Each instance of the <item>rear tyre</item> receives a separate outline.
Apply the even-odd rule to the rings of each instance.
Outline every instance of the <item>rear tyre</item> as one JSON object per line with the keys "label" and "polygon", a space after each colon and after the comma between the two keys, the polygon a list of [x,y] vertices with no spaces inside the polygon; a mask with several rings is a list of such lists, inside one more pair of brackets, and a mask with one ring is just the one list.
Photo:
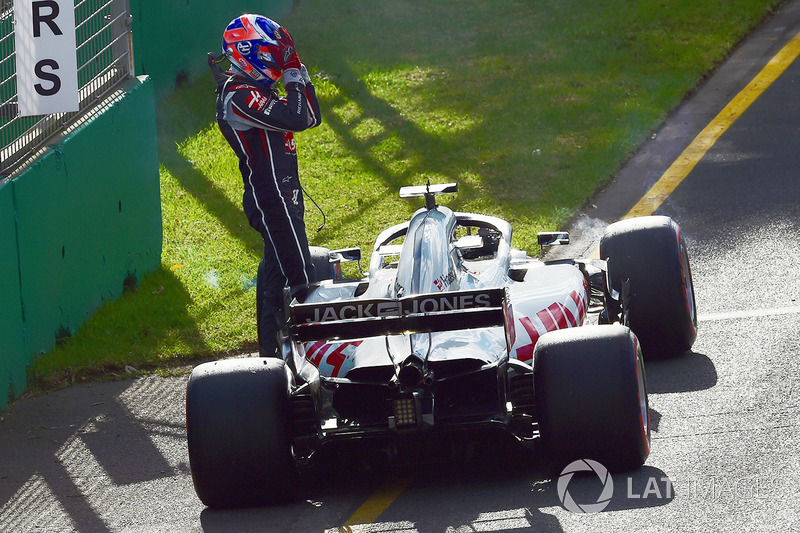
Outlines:
{"label": "rear tyre", "polygon": [[667,216],[649,216],[630,219],[611,224],[607,229],[600,243],[600,257],[608,261],[608,270],[611,287],[621,293],[623,281],[629,280],[627,323],[641,342],[644,354],[649,357],[663,357],[683,353],[691,349],[697,335],[697,314],[691,272],[687,250],[678,225]]}
{"label": "rear tyre", "polygon": [[570,462],[580,459],[593,459],[613,471],[623,471],[639,468],[648,456],[650,447],[650,426],[644,367],[638,341],[629,328],[619,325],[600,325],[554,331],[545,334],[537,342],[534,353],[534,384],[540,435],[543,446],[557,472]]}
{"label": "rear tyre", "polygon": [[286,501],[294,495],[296,484],[296,468],[290,449],[291,442],[288,431],[288,381],[283,361],[270,358],[248,358],[224,360],[202,364],[193,370],[187,386],[186,407],[188,446],[191,472],[196,492],[201,501],[209,507],[216,508],[255,506]]}

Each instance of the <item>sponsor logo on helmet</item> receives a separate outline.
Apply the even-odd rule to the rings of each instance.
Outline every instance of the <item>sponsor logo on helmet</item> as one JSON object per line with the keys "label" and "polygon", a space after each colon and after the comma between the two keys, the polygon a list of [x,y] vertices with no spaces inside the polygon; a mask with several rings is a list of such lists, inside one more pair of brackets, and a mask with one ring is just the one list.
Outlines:
{"label": "sponsor logo on helmet", "polygon": [[247,55],[251,52],[252,48],[252,45],[250,41],[242,41],[238,43],[237,44],[237,50],[243,55]]}

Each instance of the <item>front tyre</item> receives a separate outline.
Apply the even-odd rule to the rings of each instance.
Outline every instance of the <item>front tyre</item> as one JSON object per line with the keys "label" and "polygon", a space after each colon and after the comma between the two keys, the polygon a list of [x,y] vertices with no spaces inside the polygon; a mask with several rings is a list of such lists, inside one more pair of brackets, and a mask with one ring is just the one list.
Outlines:
{"label": "front tyre", "polygon": [[534,350],[534,384],[540,436],[544,448],[559,471],[568,463],[580,459],[593,459],[613,471],[623,471],[639,468],[648,456],[650,447],[650,424],[644,367],[638,341],[629,328],[619,325],[597,325],[548,332],[539,339]]}
{"label": "front tyre", "polygon": [[272,358],[248,358],[217,361],[200,365],[193,370],[188,383],[186,398],[186,418],[190,467],[196,492],[201,501],[210,508],[254,506],[280,502],[291,498],[295,492],[296,468],[290,449],[291,443],[288,430],[288,381],[284,361]]}
{"label": "front tyre", "polygon": [[613,289],[622,293],[623,282],[629,279],[627,322],[641,342],[645,356],[661,357],[680,354],[690,350],[697,337],[697,312],[687,249],[679,227],[673,220],[665,216],[648,216],[629,219],[612,224],[606,230],[600,242],[600,257],[608,262],[609,279]]}

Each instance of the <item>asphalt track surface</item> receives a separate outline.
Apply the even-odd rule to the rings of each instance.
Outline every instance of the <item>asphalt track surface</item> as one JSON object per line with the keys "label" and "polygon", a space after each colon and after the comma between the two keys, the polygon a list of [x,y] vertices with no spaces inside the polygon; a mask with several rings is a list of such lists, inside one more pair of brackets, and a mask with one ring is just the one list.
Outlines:
{"label": "asphalt track surface", "polygon": [[[490,442],[471,459],[385,469],[355,457],[336,457],[304,481],[300,500],[278,507],[228,511],[206,510],[193,492],[185,441],[184,400],[186,376],[166,378],[151,376],[116,382],[81,385],[12,403],[0,425],[0,531],[337,531],[565,531],[800,531],[800,339],[800,60],[795,60],[722,134],[656,211],[677,220],[688,243],[700,316],[700,333],[691,353],[669,360],[646,363],[653,431],[652,453],[640,471],[613,475],[611,496],[602,512],[581,515],[565,508],[556,483],[540,460]],[[575,245],[563,248],[576,257],[592,252],[605,225],[626,215],[697,135],[800,29],[800,2],[789,2],[778,15],[756,32],[685,105],[681,106],[574,224]],[[576,503],[596,503],[604,488],[598,476],[573,477],[566,489]]]}

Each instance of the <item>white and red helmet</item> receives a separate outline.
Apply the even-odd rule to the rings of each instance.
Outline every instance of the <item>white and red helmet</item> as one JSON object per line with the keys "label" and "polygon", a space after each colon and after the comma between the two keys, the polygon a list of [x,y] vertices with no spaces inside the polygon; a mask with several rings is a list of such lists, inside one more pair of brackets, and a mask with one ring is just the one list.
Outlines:
{"label": "white and red helmet", "polygon": [[291,37],[286,30],[274,21],[264,16],[252,14],[246,14],[232,20],[224,30],[222,45],[223,52],[234,68],[260,84],[270,87],[280,78],[283,72],[284,56],[288,56],[293,50],[293,43]]}

